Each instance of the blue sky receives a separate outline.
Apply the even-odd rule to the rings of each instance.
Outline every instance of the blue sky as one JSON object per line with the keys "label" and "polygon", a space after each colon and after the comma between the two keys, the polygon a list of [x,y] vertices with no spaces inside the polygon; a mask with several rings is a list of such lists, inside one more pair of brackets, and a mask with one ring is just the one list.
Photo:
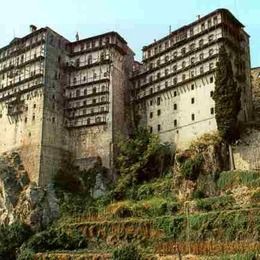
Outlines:
{"label": "blue sky", "polygon": [[14,35],[18,37],[28,33],[30,24],[34,24],[38,27],[42,27],[49,26],[70,40],[74,40],[78,30],[80,38],[84,38],[113,30],[119,32],[127,41],[129,45],[134,51],[138,60],[141,60],[141,50],[143,46],[150,43],[155,39],[159,39],[167,34],[171,24],[172,30],[176,29],[195,20],[197,15],[204,15],[218,8],[228,8],[246,27],[246,31],[250,34],[251,58],[252,67],[260,66],[260,56],[258,53],[260,50],[260,0],[159,0],[62,0],[1,0],[0,33],[0,45],[1,47],[9,43]]}

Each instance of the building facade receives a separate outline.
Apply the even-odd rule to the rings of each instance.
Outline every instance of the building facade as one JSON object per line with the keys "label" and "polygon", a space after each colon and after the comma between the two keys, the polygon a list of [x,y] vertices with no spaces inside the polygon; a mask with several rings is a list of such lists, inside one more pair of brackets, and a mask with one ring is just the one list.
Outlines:
{"label": "building facade", "polygon": [[221,45],[224,45],[231,59],[236,82],[241,87],[241,100],[242,108],[238,118],[244,122],[250,119],[252,112],[250,73],[249,37],[243,29],[244,26],[226,9],[219,9],[190,24],[182,27],[163,38],[143,48],[143,65],[136,64],[132,77],[133,87],[132,91],[135,108],[135,113],[140,125],[148,127],[152,133],[158,133],[162,141],[175,143],[180,148],[186,148],[193,139],[207,132],[215,131],[217,129],[214,104],[212,97],[215,85],[215,71],[218,58],[218,52]]}
{"label": "building facade", "polygon": [[112,168],[114,149],[117,136],[126,134],[125,102],[127,97],[128,80],[133,61],[133,53],[128,47],[126,42],[119,34],[112,32],[82,40],[71,42],[47,27],[38,30],[31,25],[31,33],[22,38],[16,38],[7,46],[0,50],[0,154],[18,150],[31,180],[40,185],[46,185],[61,166],[63,161],[70,155],[76,164],[83,168],[94,158],[100,157],[104,166]]}

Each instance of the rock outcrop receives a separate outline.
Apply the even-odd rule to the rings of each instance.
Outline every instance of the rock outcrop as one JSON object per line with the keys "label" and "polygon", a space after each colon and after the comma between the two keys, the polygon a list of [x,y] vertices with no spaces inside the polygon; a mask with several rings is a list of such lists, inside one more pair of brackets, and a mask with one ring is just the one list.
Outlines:
{"label": "rock outcrop", "polygon": [[26,171],[25,171],[18,153],[14,152],[10,154],[4,154],[0,159],[0,224],[10,224],[16,220],[20,220],[29,225],[35,230],[39,230],[49,225],[53,220],[59,216],[59,208],[58,201],[55,195],[54,188],[50,185],[43,188],[38,186],[34,183],[30,182]]}

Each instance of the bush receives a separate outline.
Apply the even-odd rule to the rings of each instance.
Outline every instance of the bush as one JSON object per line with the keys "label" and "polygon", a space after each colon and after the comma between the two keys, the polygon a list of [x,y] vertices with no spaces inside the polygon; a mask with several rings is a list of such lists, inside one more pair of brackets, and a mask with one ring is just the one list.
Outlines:
{"label": "bush", "polygon": [[202,164],[204,160],[202,155],[201,154],[197,154],[197,155],[192,158],[192,157],[185,160],[184,161],[181,165],[181,173],[184,177],[184,178],[195,181],[198,177],[200,173]]}
{"label": "bush", "polygon": [[25,241],[32,235],[32,232],[30,228],[26,225],[19,222],[16,222],[8,226],[0,226],[0,259],[8,259],[10,260],[15,259],[16,255],[16,251],[22,244]]}
{"label": "bush", "polygon": [[141,255],[136,246],[132,245],[128,245],[114,250],[113,253],[112,259],[117,260],[139,260],[141,259]]}
{"label": "bush", "polygon": [[192,199],[201,199],[206,197],[205,193],[201,190],[196,190],[192,192]]}
{"label": "bush", "polygon": [[70,231],[70,233],[67,233],[60,229],[49,229],[51,230],[43,231],[41,232],[36,234],[32,237],[23,245],[22,250],[30,250],[34,252],[43,252],[53,250],[73,250],[77,249],[86,248],[87,247],[87,243],[85,239],[78,231],[74,230]]}
{"label": "bush", "polygon": [[35,258],[35,252],[30,249],[26,249],[28,248],[21,250],[21,251],[18,256],[17,259],[18,260],[34,260]]}

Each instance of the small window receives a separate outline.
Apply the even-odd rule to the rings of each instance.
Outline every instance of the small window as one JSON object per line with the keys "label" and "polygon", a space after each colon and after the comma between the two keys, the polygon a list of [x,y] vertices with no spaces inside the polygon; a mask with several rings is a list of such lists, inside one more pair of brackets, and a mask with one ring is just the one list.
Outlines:
{"label": "small window", "polygon": [[194,84],[191,85],[191,90],[194,90]]}
{"label": "small window", "polygon": [[200,53],[199,58],[201,60],[205,59],[204,58],[204,54],[202,53]]}
{"label": "small window", "polygon": [[55,117],[52,117],[52,123],[56,122],[55,121]]}
{"label": "small window", "polygon": [[160,77],[160,72],[158,72],[157,75],[157,79],[161,78]]}
{"label": "small window", "polygon": [[169,70],[167,69],[165,69],[165,75],[168,75]]}
{"label": "small window", "polygon": [[208,36],[208,40],[209,42],[213,41],[214,37],[214,35],[212,34]]}
{"label": "small window", "polygon": [[182,77],[183,82],[186,78],[186,74],[183,74]]}
{"label": "small window", "polygon": [[96,99],[93,99],[92,102],[94,104],[96,104]]}
{"label": "small window", "polygon": [[209,63],[209,70],[212,70],[214,66],[214,63]]}
{"label": "small window", "polygon": [[212,91],[210,91],[210,97],[213,97],[214,92]]}
{"label": "small window", "polygon": [[208,23],[208,27],[209,29],[212,25],[211,19],[210,19],[206,22]]}
{"label": "small window", "polygon": [[199,42],[199,47],[202,47],[204,42],[203,39],[200,39]]}
{"label": "small window", "polygon": [[174,110],[177,110],[177,104],[174,104]]}
{"label": "small window", "polygon": [[34,121],[35,119],[35,115],[33,114],[32,120]]}
{"label": "small window", "polygon": [[161,130],[161,125],[159,124],[158,123],[157,128],[158,132],[162,131]]}
{"label": "small window", "polygon": [[93,88],[92,92],[95,93],[96,93],[96,87],[93,87]]}
{"label": "small window", "polygon": [[150,106],[154,105],[153,104],[153,100],[150,100]]}
{"label": "small window", "polygon": [[36,108],[36,104],[34,104],[33,106],[34,110]]}
{"label": "small window", "polygon": [[175,118],[174,123],[175,128],[177,125],[177,120]]}
{"label": "small window", "polygon": [[160,105],[161,101],[161,98],[159,96],[157,99],[157,105]]}
{"label": "small window", "polygon": [[167,89],[168,85],[168,81],[165,81],[165,86]]}
{"label": "small window", "polygon": [[159,110],[161,109],[157,110],[157,115],[160,116],[161,114],[161,110]]}
{"label": "small window", "polygon": [[150,112],[150,118],[153,118],[153,112]]}
{"label": "small window", "polygon": [[200,73],[201,75],[204,71],[204,69],[202,65],[200,68]]}
{"label": "small window", "polygon": [[160,59],[158,59],[157,62],[157,66],[160,66]]}
{"label": "small window", "polygon": [[169,56],[167,54],[165,57],[165,63],[169,61]]}
{"label": "small window", "polygon": [[195,98],[193,96],[191,99],[191,104],[194,104],[195,102]]}
{"label": "small window", "polygon": [[214,81],[213,77],[210,77],[210,83],[213,83]]}
{"label": "small window", "polygon": [[210,113],[213,114],[214,114],[214,110],[213,106],[210,110]]}
{"label": "small window", "polygon": [[153,88],[150,88],[150,94],[153,94]]}
{"label": "small window", "polygon": [[201,26],[201,31],[205,30],[205,23],[202,23]]}
{"label": "small window", "polygon": [[176,51],[173,53],[173,57],[176,58],[177,58],[177,51]]}
{"label": "small window", "polygon": [[184,60],[182,63],[182,68],[185,68],[186,64],[186,62]]}
{"label": "small window", "polygon": [[150,127],[150,133],[154,132],[153,131],[153,127]]}
{"label": "small window", "polygon": [[175,65],[177,64],[173,65],[173,72],[177,71],[177,65]]}
{"label": "small window", "polygon": [[195,43],[193,43],[189,45],[190,52],[191,51],[195,49]]}
{"label": "small window", "polygon": [[174,91],[174,97],[178,96],[177,95],[177,91]]}
{"label": "small window", "polygon": [[191,114],[191,120],[194,121],[195,119],[195,114]]}
{"label": "small window", "polygon": [[212,56],[214,52],[215,51],[211,48],[210,50],[209,48],[209,56]]}
{"label": "small window", "polygon": [[27,117],[25,117],[24,122],[27,123]]}
{"label": "small window", "polygon": [[183,56],[186,52],[186,48],[184,46],[181,50],[181,53]]}
{"label": "small window", "polygon": [[190,28],[190,36],[193,36],[194,33],[194,29],[192,28]]}
{"label": "small window", "polygon": [[196,63],[195,62],[195,57],[191,57],[190,62],[192,64]]}
{"label": "small window", "polygon": [[176,85],[177,83],[177,77],[173,78],[173,84]]}

